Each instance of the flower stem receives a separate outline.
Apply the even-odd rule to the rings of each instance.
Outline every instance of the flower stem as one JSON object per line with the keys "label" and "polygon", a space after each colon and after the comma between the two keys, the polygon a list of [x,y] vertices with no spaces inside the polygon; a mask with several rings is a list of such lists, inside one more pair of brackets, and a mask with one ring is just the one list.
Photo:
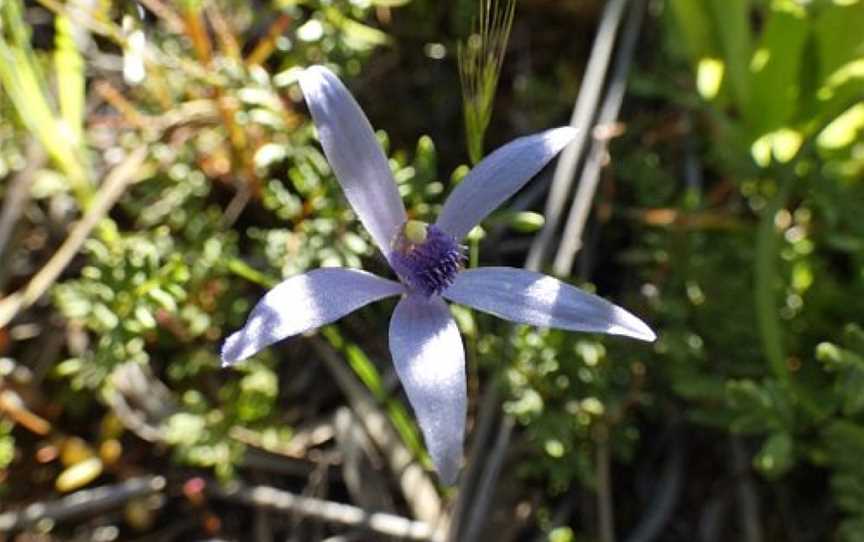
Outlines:
{"label": "flower stem", "polygon": [[479,236],[475,236],[470,239],[469,244],[469,260],[468,264],[469,268],[475,268],[479,266],[479,251],[480,253],[479,244]]}

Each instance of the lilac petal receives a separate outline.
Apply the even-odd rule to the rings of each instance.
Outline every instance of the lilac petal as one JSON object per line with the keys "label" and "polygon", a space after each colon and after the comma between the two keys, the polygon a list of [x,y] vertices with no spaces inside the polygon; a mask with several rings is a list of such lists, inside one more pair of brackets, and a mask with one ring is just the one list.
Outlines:
{"label": "lilac petal", "polygon": [[399,302],[392,317],[390,327],[390,347],[396,370],[416,415],[432,460],[442,481],[449,485],[455,481],[461,463],[465,425],[467,398],[464,351],[459,331],[445,303],[437,296],[426,298],[419,295],[408,295]]}
{"label": "lilac petal", "polygon": [[311,113],[325,154],[352,207],[385,256],[390,254],[390,244],[399,227],[406,221],[405,210],[386,158],[363,111],[343,84],[331,71],[322,66],[313,66],[304,70],[299,77],[299,83]]}
{"label": "lilac petal", "polygon": [[530,180],[575,137],[577,130],[570,127],[562,127],[517,139],[498,149],[479,163],[452,192],[446,201],[436,224],[442,229],[460,240],[476,225]]}
{"label": "lilac petal", "polygon": [[457,276],[453,285],[441,294],[447,299],[515,322],[578,331],[596,332],[627,336],[641,340],[652,341],[656,339],[655,333],[641,320],[627,311],[597,296],[590,294],[554,278],[542,274],[524,270],[504,267],[486,267],[463,271]]}
{"label": "lilac petal", "polygon": [[223,346],[221,355],[223,366],[228,366],[251,356],[268,346],[284,338],[304,332],[334,321],[351,312],[369,303],[390,296],[401,294],[405,289],[399,284],[360,270],[337,268],[323,268],[289,278],[271,289],[256,305],[242,329],[228,337]]}

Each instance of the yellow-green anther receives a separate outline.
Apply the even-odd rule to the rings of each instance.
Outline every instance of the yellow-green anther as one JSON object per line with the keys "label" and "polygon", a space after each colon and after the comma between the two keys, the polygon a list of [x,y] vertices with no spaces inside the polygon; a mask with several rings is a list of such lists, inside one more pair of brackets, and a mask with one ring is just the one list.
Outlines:
{"label": "yellow-green anther", "polygon": [[406,240],[413,244],[420,244],[426,241],[427,235],[427,229],[428,225],[424,222],[415,220],[409,220],[405,223],[404,230],[404,235]]}

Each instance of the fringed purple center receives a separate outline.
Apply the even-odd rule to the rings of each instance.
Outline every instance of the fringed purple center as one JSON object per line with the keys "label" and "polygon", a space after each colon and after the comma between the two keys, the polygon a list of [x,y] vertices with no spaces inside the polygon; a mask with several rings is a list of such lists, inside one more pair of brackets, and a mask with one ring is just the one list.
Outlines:
{"label": "fringed purple center", "polygon": [[391,265],[406,286],[428,297],[439,294],[453,283],[456,275],[463,267],[466,260],[462,248],[453,237],[431,224],[427,228],[426,239],[421,243],[411,243],[401,233],[394,243],[394,251],[391,255]]}

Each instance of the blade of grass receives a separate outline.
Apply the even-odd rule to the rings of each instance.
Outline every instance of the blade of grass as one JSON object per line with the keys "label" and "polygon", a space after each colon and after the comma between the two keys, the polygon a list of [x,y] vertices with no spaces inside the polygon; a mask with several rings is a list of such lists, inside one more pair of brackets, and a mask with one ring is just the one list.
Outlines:
{"label": "blade of grass", "polygon": [[714,26],[724,58],[732,92],[738,106],[747,118],[753,118],[759,115],[758,111],[753,110],[750,95],[750,89],[751,79],[749,66],[753,51],[752,38],[752,32],[750,28],[750,18],[751,0],[709,0],[708,6],[715,22]]}
{"label": "blade of grass", "polygon": [[84,62],[74,38],[72,24],[67,17],[55,17],[55,42],[54,61],[61,117],[72,139],[73,144],[77,147],[83,143],[83,130],[85,99],[85,85]]}

